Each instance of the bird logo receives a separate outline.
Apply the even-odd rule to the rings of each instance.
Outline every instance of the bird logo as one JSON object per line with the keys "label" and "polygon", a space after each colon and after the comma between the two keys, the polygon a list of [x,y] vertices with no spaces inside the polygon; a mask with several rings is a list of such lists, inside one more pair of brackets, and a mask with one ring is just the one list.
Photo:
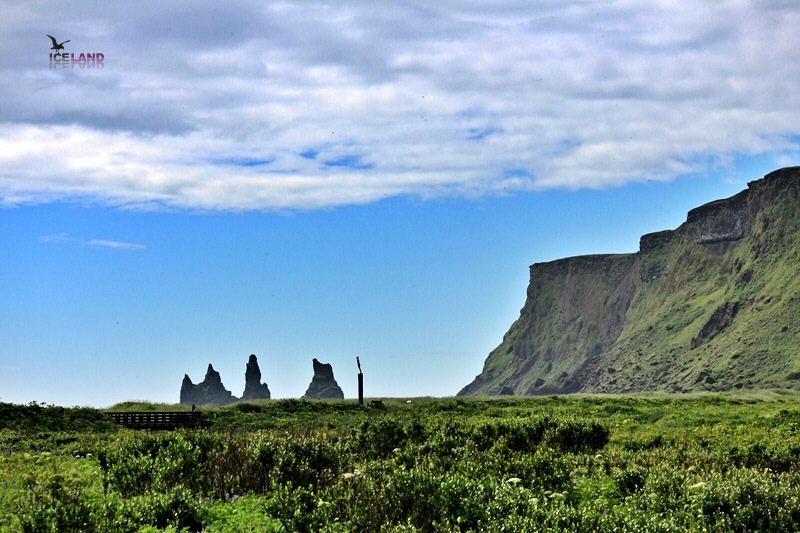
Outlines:
{"label": "bird logo", "polygon": [[59,44],[56,39],[52,36],[48,34],[47,36],[52,40],[53,45],[50,50],[56,50],[56,55],[60,54],[59,50],[64,50],[64,46],[62,46],[66,43],[71,41],[69,40],[63,41],[63,42]]}

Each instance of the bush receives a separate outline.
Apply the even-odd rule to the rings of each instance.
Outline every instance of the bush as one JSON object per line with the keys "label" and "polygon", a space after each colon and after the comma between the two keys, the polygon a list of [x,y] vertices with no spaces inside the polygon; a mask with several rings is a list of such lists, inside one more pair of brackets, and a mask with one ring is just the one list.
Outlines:
{"label": "bush", "polygon": [[[443,407],[390,407],[386,414],[298,402],[276,407],[277,402],[258,404],[263,411],[231,409],[218,416],[228,421],[247,414],[245,429],[156,432],[119,430],[111,441],[101,433],[70,432],[34,433],[5,429],[0,434],[0,531],[204,531],[219,533],[246,531],[690,531],[800,531],[800,439],[794,420],[763,414],[771,405],[718,402],[685,403],[666,408],[664,402],[625,401],[629,409],[605,409],[603,400],[505,400],[504,408],[490,402],[450,401]],[[251,430],[279,409],[297,409],[297,413],[271,430]],[[50,446],[59,453],[30,453]],[[646,423],[657,410],[659,424]],[[594,412],[613,413],[600,421]],[[778,426],[748,421],[775,421]]]}
{"label": "bush", "polygon": [[547,429],[545,437],[547,443],[565,452],[576,453],[592,453],[602,448],[609,442],[609,429],[598,421],[590,420],[565,420]]}

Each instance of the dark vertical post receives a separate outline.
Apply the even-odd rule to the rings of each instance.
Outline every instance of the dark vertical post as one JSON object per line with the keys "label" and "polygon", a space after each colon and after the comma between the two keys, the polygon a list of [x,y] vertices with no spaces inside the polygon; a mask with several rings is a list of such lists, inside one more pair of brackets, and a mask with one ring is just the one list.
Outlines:
{"label": "dark vertical post", "polygon": [[364,403],[363,390],[363,374],[361,370],[360,361],[357,356],[357,363],[359,371],[358,376],[358,393],[359,405],[363,407]]}

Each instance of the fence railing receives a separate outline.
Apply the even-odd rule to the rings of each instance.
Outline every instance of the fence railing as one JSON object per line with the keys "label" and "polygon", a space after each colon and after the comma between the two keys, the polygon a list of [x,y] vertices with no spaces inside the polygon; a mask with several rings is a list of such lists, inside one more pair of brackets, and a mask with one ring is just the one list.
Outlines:
{"label": "fence railing", "polygon": [[198,412],[109,412],[108,415],[112,417],[116,424],[129,428],[140,429],[165,429],[188,428],[195,428],[200,426],[200,417]]}

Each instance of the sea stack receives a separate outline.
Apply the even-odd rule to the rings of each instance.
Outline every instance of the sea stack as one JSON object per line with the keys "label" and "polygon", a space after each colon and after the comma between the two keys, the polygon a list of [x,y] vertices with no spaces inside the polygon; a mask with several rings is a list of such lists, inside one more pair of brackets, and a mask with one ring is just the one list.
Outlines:
{"label": "sea stack", "polygon": [[334,378],[332,367],[329,363],[320,363],[317,359],[313,359],[313,366],[314,374],[311,382],[306,392],[303,397],[305,399],[344,399],[344,394]]}
{"label": "sea stack", "polygon": [[204,380],[200,384],[194,385],[188,375],[184,376],[180,393],[180,403],[189,405],[193,404],[202,405],[227,405],[238,400],[230,391],[226,390],[221,381],[220,374],[209,364]]}
{"label": "sea stack", "polygon": [[270,392],[266,383],[261,383],[261,372],[258,363],[257,358],[255,354],[250,354],[248,362],[246,366],[245,377],[245,388],[241,399],[245,400],[271,399]]}

